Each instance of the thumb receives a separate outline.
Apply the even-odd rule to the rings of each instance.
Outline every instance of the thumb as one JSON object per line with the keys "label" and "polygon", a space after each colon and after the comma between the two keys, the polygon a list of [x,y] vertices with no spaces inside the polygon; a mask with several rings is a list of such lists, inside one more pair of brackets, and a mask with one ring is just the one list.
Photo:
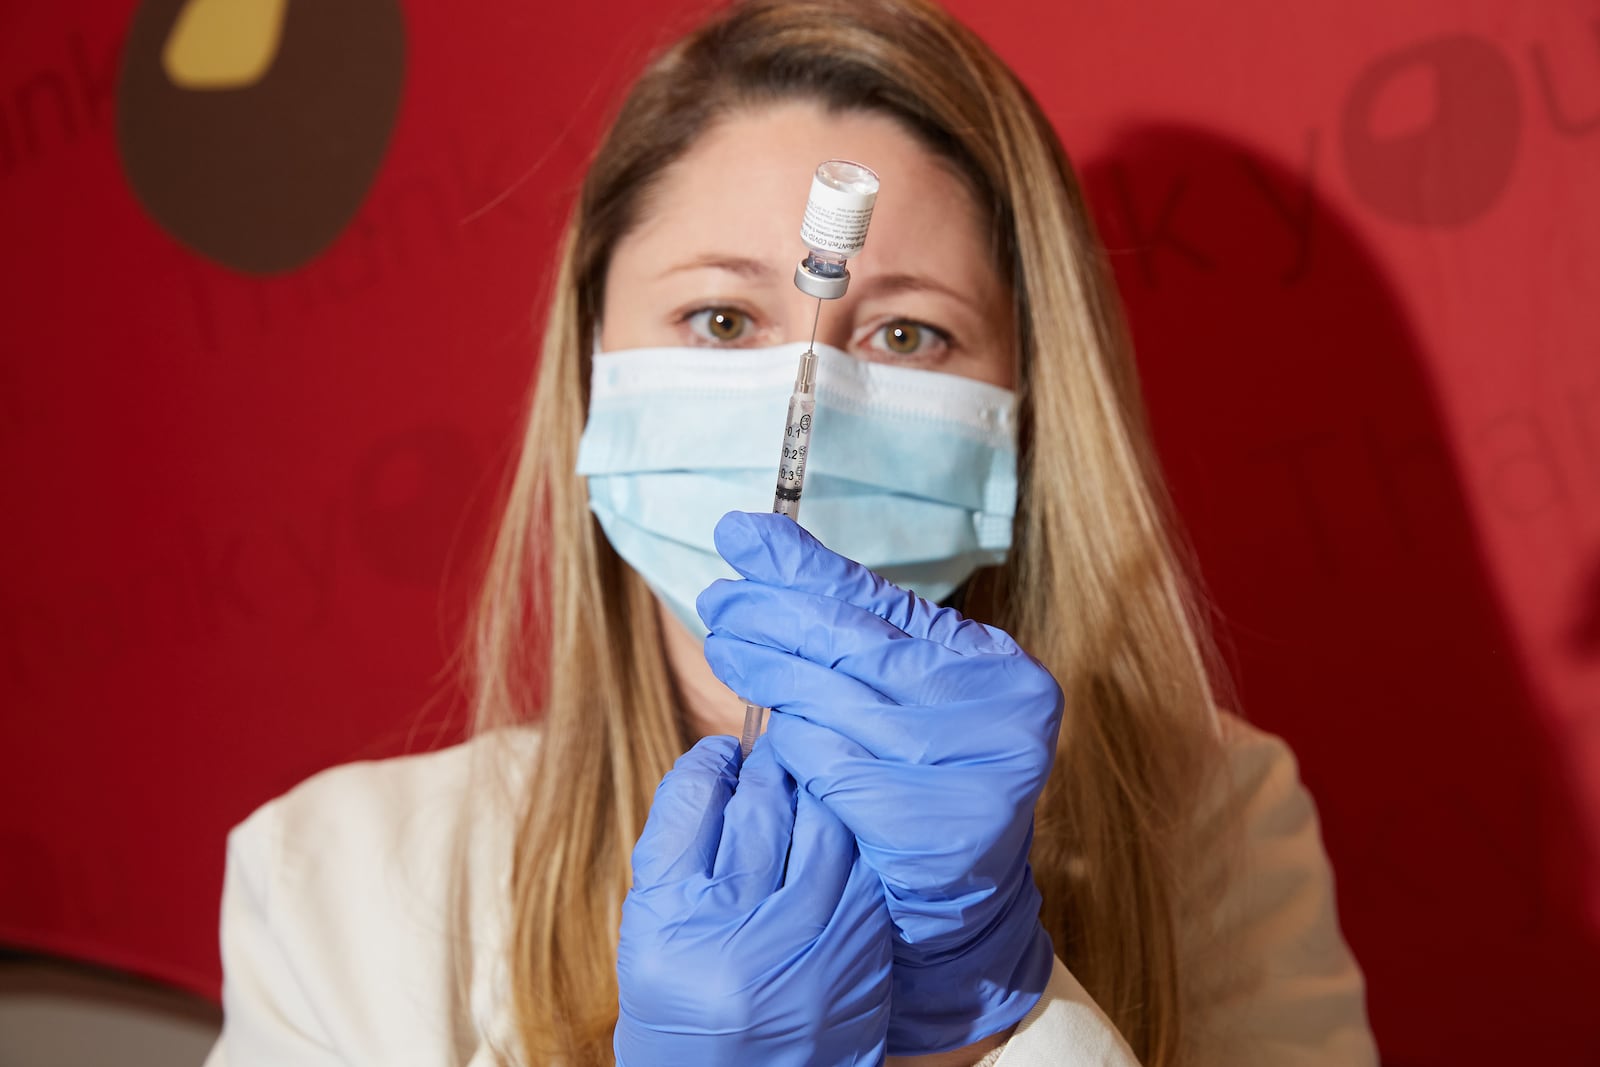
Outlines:
{"label": "thumb", "polygon": [[679,759],[658,786],[646,823],[632,854],[634,889],[644,890],[665,882],[711,874],[721,833],[724,809],[734,792],[740,762],[737,739],[727,736],[713,736],[702,739]]}

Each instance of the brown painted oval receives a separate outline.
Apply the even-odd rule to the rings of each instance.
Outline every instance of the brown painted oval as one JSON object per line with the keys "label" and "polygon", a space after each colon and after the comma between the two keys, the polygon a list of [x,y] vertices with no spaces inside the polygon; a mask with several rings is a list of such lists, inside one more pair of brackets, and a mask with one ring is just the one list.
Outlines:
{"label": "brown painted oval", "polygon": [[251,86],[193,91],[173,84],[163,67],[162,51],[186,0],[146,0],[135,15],[125,47],[117,97],[117,141],[126,176],[140,202],[163,228],[193,250],[228,267],[254,274],[277,274],[301,267],[330,245],[358,210],[384,157],[397,114],[404,69],[404,25],[396,0],[289,0],[279,44],[268,70]]}

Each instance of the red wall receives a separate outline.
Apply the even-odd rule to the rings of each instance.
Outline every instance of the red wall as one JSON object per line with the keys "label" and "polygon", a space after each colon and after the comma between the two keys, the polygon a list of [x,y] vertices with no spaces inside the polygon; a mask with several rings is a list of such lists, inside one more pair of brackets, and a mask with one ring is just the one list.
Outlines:
{"label": "red wall", "polygon": [[[1600,208],[1600,9],[1591,3],[1064,5],[964,0],[955,7],[1010,60],[1042,100],[1083,172],[1131,312],[1158,440],[1224,626],[1248,715],[1292,740],[1321,805],[1346,931],[1369,975],[1371,1012],[1387,1062],[1406,1065],[1600,1061],[1600,844]],[[273,278],[230,271],[184,245],[142,205],[119,134],[118,80],[139,5],[127,0],[15,5],[0,17],[0,438],[6,485],[0,579],[0,941],[108,963],[213,995],[218,982],[215,923],[225,829],[270,796],[326,764],[448,740],[460,703],[448,672],[471,570],[529,376],[534,316],[556,230],[605,109],[650,48],[688,18],[653,5],[403,4],[404,70],[392,135],[360,207],[323,252]],[[308,178],[292,170],[236,210],[292,211]],[[162,148],[205,199],[205,139]],[[276,112],[290,135],[319,121],[314,91]]]}

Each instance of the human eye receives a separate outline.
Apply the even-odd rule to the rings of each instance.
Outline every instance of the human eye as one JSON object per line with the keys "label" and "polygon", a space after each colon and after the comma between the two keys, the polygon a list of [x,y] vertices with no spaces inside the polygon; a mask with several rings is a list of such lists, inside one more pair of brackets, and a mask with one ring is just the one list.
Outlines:
{"label": "human eye", "polygon": [[743,310],[725,306],[711,306],[693,310],[684,315],[681,322],[687,327],[692,343],[709,346],[729,345],[748,338],[754,331],[753,317]]}
{"label": "human eye", "polygon": [[876,357],[889,361],[924,362],[937,362],[947,355],[952,347],[951,337],[946,331],[924,322],[906,319],[895,319],[872,328],[861,345]]}

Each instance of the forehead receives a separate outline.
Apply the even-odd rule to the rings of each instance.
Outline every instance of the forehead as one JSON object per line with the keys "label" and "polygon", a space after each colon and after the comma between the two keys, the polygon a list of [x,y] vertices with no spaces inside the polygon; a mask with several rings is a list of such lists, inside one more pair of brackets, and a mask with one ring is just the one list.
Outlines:
{"label": "forehead", "polygon": [[797,261],[805,251],[797,235],[813,172],[820,161],[843,157],[871,166],[882,181],[865,249],[852,264],[852,270],[898,273],[916,270],[984,275],[994,281],[988,227],[966,185],[941,158],[930,152],[895,119],[872,112],[831,113],[810,102],[789,102],[738,110],[717,121],[662,176],[631,239],[648,247],[681,246],[687,250],[708,248]]}

